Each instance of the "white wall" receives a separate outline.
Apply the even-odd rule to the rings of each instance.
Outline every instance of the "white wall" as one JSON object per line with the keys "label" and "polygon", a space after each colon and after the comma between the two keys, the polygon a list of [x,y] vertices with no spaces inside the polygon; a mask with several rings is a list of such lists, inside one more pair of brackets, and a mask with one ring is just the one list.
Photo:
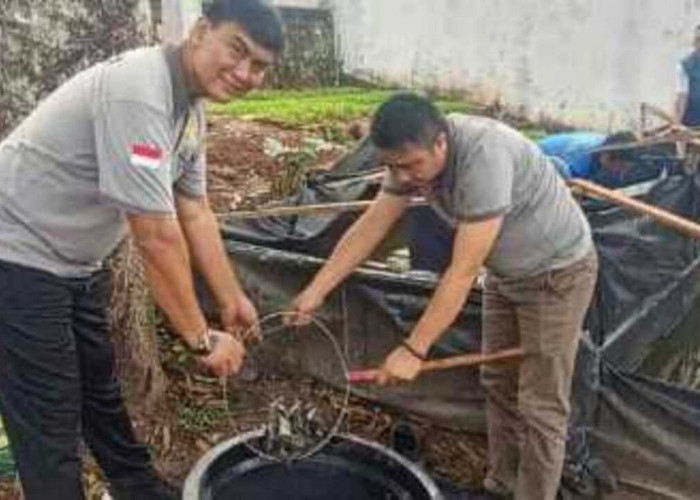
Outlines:
{"label": "white wall", "polygon": [[195,22],[201,16],[202,8],[202,0],[162,0],[161,5],[161,16],[162,20],[161,37],[165,42],[176,43],[182,40]]}
{"label": "white wall", "polygon": [[693,25],[700,23],[700,0],[333,0],[338,31],[345,69],[359,76],[370,76],[402,85],[471,89],[480,100],[491,101],[499,96],[506,105],[521,109],[534,118],[543,115],[564,120],[572,124],[605,130],[639,124],[639,103],[646,101],[670,109],[675,85],[675,66],[679,58],[690,49]]}
{"label": "white wall", "polygon": [[279,7],[288,7],[311,8],[320,8],[324,7],[328,0],[268,0],[270,4]]}

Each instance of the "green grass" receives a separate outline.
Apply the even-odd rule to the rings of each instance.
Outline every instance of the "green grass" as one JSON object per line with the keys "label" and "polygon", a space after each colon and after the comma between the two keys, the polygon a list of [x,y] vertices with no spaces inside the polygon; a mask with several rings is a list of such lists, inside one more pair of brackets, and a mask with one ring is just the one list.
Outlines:
{"label": "green grass", "polygon": [[[235,100],[225,104],[211,104],[209,110],[215,114],[223,114],[244,119],[273,122],[285,126],[296,127],[321,124],[340,121],[344,122],[371,115],[375,108],[389,97],[394,92],[390,90],[367,89],[344,87],[337,88],[290,91],[274,90],[266,90],[251,93],[243,99]],[[468,103],[454,99],[439,99],[434,102],[445,112],[463,111],[468,112],[471,107]]]}

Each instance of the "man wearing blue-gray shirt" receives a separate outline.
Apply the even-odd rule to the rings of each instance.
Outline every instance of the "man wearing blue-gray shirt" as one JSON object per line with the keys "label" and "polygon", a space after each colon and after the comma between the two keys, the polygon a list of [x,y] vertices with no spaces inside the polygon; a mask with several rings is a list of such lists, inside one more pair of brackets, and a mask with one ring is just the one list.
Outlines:
{"label": "man wearing blue-gray shirt", "polygon": [[690,127],[695,127],[700,126],[700,25],[695,27],[693,41],[693,51],[689,54],[679,63],[676,71],[677,77],[674,116],[677,122]]}

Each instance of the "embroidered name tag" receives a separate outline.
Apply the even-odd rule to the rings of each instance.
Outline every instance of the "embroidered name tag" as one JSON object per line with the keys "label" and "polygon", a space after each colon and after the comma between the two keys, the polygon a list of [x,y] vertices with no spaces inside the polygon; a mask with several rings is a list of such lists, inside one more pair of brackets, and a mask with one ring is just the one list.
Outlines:
{"label": "embroidered name tag", "polygon": [[145,144],[139,143],[132,145],[131,156],[131,165],[141,167],[152,169],[157,169],[162,163],[164,154],[160,148]]}

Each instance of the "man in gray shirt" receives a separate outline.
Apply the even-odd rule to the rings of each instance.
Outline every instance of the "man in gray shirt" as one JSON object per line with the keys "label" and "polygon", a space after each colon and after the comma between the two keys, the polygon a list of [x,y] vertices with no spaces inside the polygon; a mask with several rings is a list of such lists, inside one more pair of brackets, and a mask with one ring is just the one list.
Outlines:
{"label": "man in gray shirt", "polygon": [[412,94],[398,94],[382,105],[374,117],[370,134],[384,164],[388,166],[383,189],[367,212],[348,230],[325,265],[293,303],[292,309],[300,313],[299,321],[322,305],[325,297],[367,257],[405,211],[410,196],[424,195],[438,214],[455,229],[451,263],[442,276],[429,305],[407,339],[387,357],[381,369],[380,382],[415,379],[431,346],[455,320],[482,265],[488,269],[483,306],[483,351],[490,352],[520,345],[526,354],[519,368],[494,365],[483,368],[482,379],[487,391],[489,470],[485,488],[498,495],[514,494],[516,499],[554,500],[562,471],[571,383],[580,330],[595,284],[598,263],[586,218],[551,163],[533,142],[509,127],[492,119],[459,115],[443,116],[429,101]]}
{"label": "man in gray shirt", "polygon": [[[259,0],[213,0],[182,46],[145,48],[129,52],[81,72],[56,90],[0,145],[0,406],[26,499],[82,499],[80,441],[84,439],[107,476],[115,499],[180,498],[157,478],[146,448],[135,440],[115,376],[112,347],[108,337],[109,277],[102,264],[129,231],[142,255],[151,291],[183,342],[212,373],[223,377],[239,370],[245,347],[232,333],[256,323],[256,312],[234,275],[206,196],[202,98],[225,102],[259,86],[283,44],[281,25],[275,13]],[[195,296],[190,266],[199,268],[220,307],[222,330],[209,329]]]}

